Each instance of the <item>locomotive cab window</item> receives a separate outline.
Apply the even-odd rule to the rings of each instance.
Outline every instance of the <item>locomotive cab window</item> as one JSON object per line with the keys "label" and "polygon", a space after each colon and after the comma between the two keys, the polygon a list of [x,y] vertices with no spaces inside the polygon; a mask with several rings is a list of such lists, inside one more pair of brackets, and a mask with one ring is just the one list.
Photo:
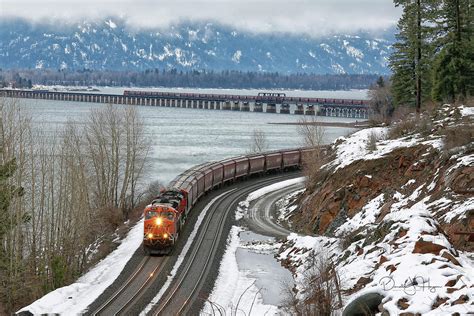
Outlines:
{"label": "locomotive cab window", "polygon": [[170,221],[174,220],[174,213],[172,212],[162,212],[162,214],[161,215],[169,220],[172,220]]}
{"label": "locomotive cab window", "polygon": [[158,212],[156,211],[150,211],[146,212],[145,218],[148,219],[152,219],[150,218],[156,217],[158,216]]}

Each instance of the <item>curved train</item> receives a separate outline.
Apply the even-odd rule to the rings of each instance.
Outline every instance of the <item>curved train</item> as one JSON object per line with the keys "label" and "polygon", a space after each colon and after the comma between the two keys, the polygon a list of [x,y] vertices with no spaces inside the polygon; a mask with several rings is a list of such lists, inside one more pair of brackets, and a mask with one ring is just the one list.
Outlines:
{"label": "curved train", "polygon": [[180,232],[191,209],[205,193],[225,184],[254,175],[299,168],[303,165],[304,156],[312,149],[303,148],[277,151],[237,157],[216,162],[199,165],[184,172],[171,181],[167,189],[162,191],[144,210],[144,228],[143,247],[146,254],[154,253],[163,254],[170,253],[178,239]]}

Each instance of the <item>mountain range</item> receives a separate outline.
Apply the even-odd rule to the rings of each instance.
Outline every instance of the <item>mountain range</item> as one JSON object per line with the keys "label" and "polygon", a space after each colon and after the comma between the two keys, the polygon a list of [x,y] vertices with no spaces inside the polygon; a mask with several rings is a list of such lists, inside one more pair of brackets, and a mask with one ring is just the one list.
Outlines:
{"label": "mountain range", "polygon": [[28,68],[116,70],[174,69],[181,70],[202,69],[219,71],[225,70],[279,72],[285,73],[344,74],[389,74],[387,65],[394,37],[394,29],[382,31],[377,34],[362,32],[355,34],[334,34],[316,38],[306,35],[284,34],[254,34],[237,30],[230,27],[214,23],[182,22],[164,29],[134,29],[128,26],[123,19],[112,17],[99,21],[85,21],[74,23],[34,23],[19,19],[5,19],[0,22],[0,67],[5,69],[14,68]]}

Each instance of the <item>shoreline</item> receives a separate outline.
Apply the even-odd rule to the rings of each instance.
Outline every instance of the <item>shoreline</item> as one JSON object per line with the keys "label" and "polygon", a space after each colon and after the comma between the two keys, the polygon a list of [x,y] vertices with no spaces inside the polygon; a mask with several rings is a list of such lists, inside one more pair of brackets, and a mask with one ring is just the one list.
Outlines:
{"label": "shoreline", "polygon": [[277,125],[312,125],[326,127],[335,127],[356,128],[361,129],[369,127],[369,121],[360,121],[355,122],[351,122],[349,123],[341,122],[271,122],[266,124]]}

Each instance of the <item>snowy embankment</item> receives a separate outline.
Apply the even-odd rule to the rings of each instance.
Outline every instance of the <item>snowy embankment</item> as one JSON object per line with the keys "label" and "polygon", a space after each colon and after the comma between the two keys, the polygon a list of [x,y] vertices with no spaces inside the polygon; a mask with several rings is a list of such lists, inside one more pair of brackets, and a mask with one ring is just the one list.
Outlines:
{"label": "snowy embankment", "polygon": [[[228,314],[232,315],[241,313],[247,315],[273,315],[278,314],[280,310],[278,306],[269,304],[265,304],[262,292],[268,290],[257,286],[257,281],[255,274],[262,273],[261,269],[270,270],[264,264],[254,263],[251,269],[243,269],[238,267],[242,265],[237,256],[238,249],[244,249],[253,253],[265,254],[273,256],[281,245],[272,238],[267,240],[247,241],[242,240],[241,234],[246,231],[243,227],[233,226],[228,238],[228,244],[224,255],[221,261],[218,276],[211,294],[207,300],[201,312],[202,315]],[[243,214],[248,208],[251,202],[256,200],[268,194],[304,181],[305,177],[301,177],[283,181],[264,187],[249,194],[244,201],[240,202],[235,214],[237,220],[243,218]],[[284,285],[281,278],[275,278],[269,286],[272,286],[274,290],[280,291]]]}
{"label": "snowy embankment", "polygon": [[107,287],[111,285],[120,274],[125,266],[142,242],[143,226],[143,219],[135,225],[117,248],[109,255],[88,272],[71,285],[59,288],[51,292],[17,312],[28,311],[35,315],[42,314],[62,314],[67,315],[82,314],[86,309],[98,296],[102,294]]}
{"label": "snowy embankment", "polygon": [[255,279],[248,276],[251,272],[239,270],[236,254],[237,250],[241,245],[241,240],[238,234],[244,230],[237,226],[233,226],[228,239],[228,245],[220,264],[219,273],[212,292],[208,298],[200,315],[214,315],[218,314],[223,315],[233,315],[238,312],[247,315],[275,315],[278,311],[278,307],[264,304],[260,291],[255,284]]}
{"label": "snowy embankment", "polygon": [[[393,315],[404,313],[408,315],[464,315],[473,312],[474,292],[474,256],[471,246],[457,235],[458,231],[472,232],[474,206],[473,187],[474,157],[472,143],[447,150],[444,145],[448,133],[457,128],[473,127],[474,108],[460,107],[456,110],[451,107],[439,111],[429,123],[430,130],[424,136],[416,131],[395,139],[387,139],[389,128],[372,128],[360,131],[346,138],[339,139],[333,147],[337,155],[333,161],[324,166],[332,175],[322,182],[320,190],[314,193],[314,199],[324,200],[322,193],[336,192],[327,204],[313,202],[313,218],[324,219],[331,213],[330,222],[327,226],[317,226],[327,236],[303,237],[292,234],[280,250],[279,259],[293,271],[300,301],[306,300],[306,294],[301,292],[304,287],[305,273],[311,266],[311,257],[315,252],[319,256],[326,256],[335,266],[341,280],[343,308],[348,315],[367,307]],[[380,295],[381,301],[374,306],[366,306],[368,293]],[[371,151],[369,144],[371,134],[376,135],[376,146]],[[337,201],[342,201],[339,208]]]}

